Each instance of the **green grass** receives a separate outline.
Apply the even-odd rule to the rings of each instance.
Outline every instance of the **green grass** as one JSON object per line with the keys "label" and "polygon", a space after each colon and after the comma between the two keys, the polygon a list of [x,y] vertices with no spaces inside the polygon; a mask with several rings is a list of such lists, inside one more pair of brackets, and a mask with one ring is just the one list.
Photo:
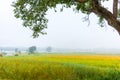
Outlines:
{"label": "green grass", "polygon": [[0,57],[0,80],[120,80],[120,56],[118,55],[92,55],[94,54],[90,55],[89,54],[85,55],[81,54],[82,55],[76,54],[72,54],[68,55],[64,54],[40,54],[42,55],[32,56],[25,56],[7,57]]}

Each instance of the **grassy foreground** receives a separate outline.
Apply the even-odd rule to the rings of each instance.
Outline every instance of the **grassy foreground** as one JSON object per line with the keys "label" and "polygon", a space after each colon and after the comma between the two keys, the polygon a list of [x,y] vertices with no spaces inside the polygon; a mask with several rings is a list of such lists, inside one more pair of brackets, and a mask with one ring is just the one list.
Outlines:
{"label": "grassy foreground", "polygon": [[10,57],[0,57],[0,80],[120,80],[120,56],[118,55],[85,55],[73,54],[69,55],[61,54],[43,54],[45,55],[33,56],[28,56]]}

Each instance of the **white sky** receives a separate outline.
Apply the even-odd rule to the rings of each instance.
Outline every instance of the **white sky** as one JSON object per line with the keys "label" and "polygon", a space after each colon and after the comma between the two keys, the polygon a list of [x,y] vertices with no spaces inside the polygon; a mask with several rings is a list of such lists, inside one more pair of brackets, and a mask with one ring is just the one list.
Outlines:
{"label": "white sky", "polygon": [[[87,22],[83,22],[83,20],[82,18],[86,15],[84,15],[80,13],[75,13],[71,10],[73,9],[64,9],[64,11],[55,13],[53,10],[49,10],[47,16],[49,20],[47,32],[49,34],[45,35],[40,35],[39,38],[35,39],[32,38],[32,33],[28,28],[24,28],[22,25],[22,21],[19,21],[21,20],[15,18],[13,14],[12,7],[10,6],[13,0],[3,0],[0,4],[0,47],[7,47],[5,46],[14,47],[28,47],[34,45],[38,47],[45,47],[50,46],[58,48],[88,48],[86,49],[91,48],[120,48],[120,37],[116,31],[112,28],[109,26],[102,28],[97,24],[97,18],[93,13],[90,18],[91,21],[89,26],[87,26],[88,24]],[[110,6],[112,4],[107,4],[107,6]]]}

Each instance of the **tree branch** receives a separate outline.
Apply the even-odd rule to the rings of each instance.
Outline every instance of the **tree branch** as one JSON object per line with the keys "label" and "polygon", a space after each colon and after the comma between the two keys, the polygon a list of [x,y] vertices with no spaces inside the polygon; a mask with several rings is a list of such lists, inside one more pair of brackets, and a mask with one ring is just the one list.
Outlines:
{"label": "tree branch", "polygon": [[114,15],[108,10],[100,5],[98,1],[99,0],[92,0],[92,6],[93,10],[92,8],[93,12],[94,13],[106,19],[109,25],[110,25],[117,30],[120,35],[120,21],[118,21]]}
{"label": "tree branch", "polygon": [[77,2],[82,3],[84,3],[88,1],[86,0],[77,0]]}

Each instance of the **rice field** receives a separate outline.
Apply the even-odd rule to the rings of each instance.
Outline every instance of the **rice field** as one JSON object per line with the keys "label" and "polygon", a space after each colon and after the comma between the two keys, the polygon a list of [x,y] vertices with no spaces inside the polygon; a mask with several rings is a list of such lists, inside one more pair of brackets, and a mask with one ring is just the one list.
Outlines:
{"label": "rice field", "polygon": [[0,57],[0,80],[120,80],[120,55],[113,55],[95,54],[85,54],[87,55],[81,54],[40,54],[42,55],[30,56],[18,56],[4,57]]}

